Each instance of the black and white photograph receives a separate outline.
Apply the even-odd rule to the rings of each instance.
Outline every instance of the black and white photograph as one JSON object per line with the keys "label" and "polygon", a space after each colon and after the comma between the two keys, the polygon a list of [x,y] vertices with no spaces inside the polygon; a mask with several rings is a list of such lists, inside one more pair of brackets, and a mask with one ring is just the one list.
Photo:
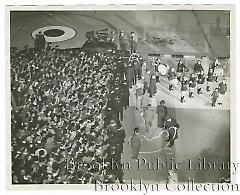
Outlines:
{"label": "black and white photograph", "polygon": [[218,186],[222,183],[231,183],[240,166],[233,161],[234,142],[231,138],[236,130],[232,129],[233,89],[234,81],[232,72],[235,66],[232,59],[232,26],[231,22],[234,10],[232,5],[223,6],[219,9],[212,6],[187,7],[164,9],[160,6],[140,7],[105,7],[65,9],[64,6],[40,8],[36,7],[12,6],[8,8],[9,24],[9,48],[10,122],[8,131],[9,135],[9,181],[11,186],[23,186],[38,184],[60,184],[93,184],[96,191],[106,190],[106,185],[115,184],[165,184],[170,192],[171,184],[188,183],[212,183]]}

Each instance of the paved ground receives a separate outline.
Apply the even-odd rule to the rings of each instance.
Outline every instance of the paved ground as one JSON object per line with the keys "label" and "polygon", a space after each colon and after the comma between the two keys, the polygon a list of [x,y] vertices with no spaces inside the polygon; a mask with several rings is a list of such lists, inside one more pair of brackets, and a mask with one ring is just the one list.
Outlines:
{"label": "paved ground", "polygon": [[[156,163],[157,159],[165,165],[174,162],[181,162],[180,169],[176,171],[179,181],[185,182],[188,178],[194,179],[198,182],[217,182],[220,178],[228,176],[229,172],[228,170],[189,170],[189,157],[192,161],[193,167],[196,169],[200,159],[206,158],[206,162],[225,162],[229,161],[230,155],[230,122],[229,99],[229,94],[225,95],[223,106],[211,107],[209,95],[205,92],[202,96],[197,96],[193,99],[187,99],[187,102],[183,104],[180,101],[180,95],[179,88],[170,93],[168,90],[168,81],[162,76],[161,82],[158,86],[158,92],[155,98],[151,99],[155,104],[162,99],[165,99],[170,115],[176,119],[180,125],[179,134],[179,138],[171,149],[165,149],[168,143],[164,139],[167,134],[161,134],[162,130],[157,127],[157,115],[155,119],[149,133],[146,133],[144,121],[140,111],[136,109],[136,105],[134,97],[130,97],[130,101],[131,107],[124,111],[124,116],[123,127],[125,128],[127,136],[124,147],[123,160],[124,164],[130,163],[131,169],[124,170],[125,174],[124,179],[128,181],[131,179],[137,180],[141,179],[147,182],[152,181],[158,182],[167,180],[167,171],[168,167],[165,166],[156,171]],[[139,127],[142,133],[148,138],[152,138],[152,140],[147,140],[143,142],[140,152],[140,160],[138,161],[131,160],[131,147],[126,143],[132,134],[132,132],[135,127]],[[166,158],[170,162],[166,163]],[[139,171],[139,162],[141,166]]]}

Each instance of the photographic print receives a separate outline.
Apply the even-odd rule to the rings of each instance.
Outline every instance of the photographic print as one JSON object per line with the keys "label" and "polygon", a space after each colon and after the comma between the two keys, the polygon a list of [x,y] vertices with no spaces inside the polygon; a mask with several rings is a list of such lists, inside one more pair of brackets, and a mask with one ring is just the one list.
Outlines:
{"label": "photographic print", "polygon": [[163,8],[159,6],[140,7],[128,6],[99,6],[91,7],[77,6],[72,9],[63,6],[57,7],[45,6],[45,8],[17,6],[8,7],[9,25],[9,68],[10,76],[9,108],[11,112],[9,130],[9,168],[11,187],[39,184],[72,184],[91,184],[96,191],[117,189],[125,183],[125,188],[135,185],[145,191],[158,187],[162,184],[170,191],[180,190],[191,184],[210,183],[221,190],[221,183],[230,185],[233,176],[238,170],[238,164],[232,160],[235,153],[234,143],[231,139],[235,132],[232,128],[233,84],[232,71],[235,65],[232,59],[233,46],[231,34],[232,6],[199,6],[171,6]]}

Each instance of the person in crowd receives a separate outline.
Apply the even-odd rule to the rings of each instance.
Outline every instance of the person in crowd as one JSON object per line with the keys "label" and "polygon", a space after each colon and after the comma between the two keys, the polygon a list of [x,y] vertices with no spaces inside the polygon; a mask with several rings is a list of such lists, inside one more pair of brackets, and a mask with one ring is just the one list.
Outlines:
{"label": "person in crowd", "polygon": [[144,76],[144,82],[143,80],[144,84],[143,90],[145,94],[146,91],[148,91],[149,93],[150,87],[151,74],[150,70],[147,70]]}
{"label": "person in crowd", "polygon": [[202,94],[202,89],[205,83],[206,78],[203,70],[201,71],[200,72],[197,77],[197,84],[198,82],[197,89],[197,94],[200,95]]}
{"label": "person in crowd", "polygon": [[172,147],[174,144],[174,142],[177,138],[178,140],[178,131],[180,126],[179,125],[176,120],[172,117],[168,115],[166,118],[166,120],[164,126],[164,127],[167,131],[169,135],[167,140],[165,140],[169,142],[169,143],[168,147]]}
{"label": "person in crowd", "polygon": [[184,75],[185,69],[187,68],[185,64],[184,64],[182,60],[179,60],[178,64],[177,65],[177,77],[178,81],[182,81],[181,80]]}
{"label": "person in crowd", "polygon": [[181,82],[181,98],[180,102],[183,103],[186,101],[185,98],[186,95],[188,90],[189,82],[186,76],[184,76]]}
{"label": "person in crowd", "polygon": [[147,62],[148,61],[144,60],[142,65],[142,69],[141,73],[142,71],[142,76],[144,76],[147,71]]}
{"label": "person in crowd", "polygon": [[199,73],[200,75],[200,72],[204,70],[201,63],[201,60],[197,60],[196,64],[194,66],[194,73],[198,75]]}
{"label": "person in crowd", "polygon": [[38,34],[38,38],[37,36],[38,42],[38,47],[41,53],[42,52],[45,50],[46,40],[44,34],[40,31]]}
{"label": "person in crowd", "polygon": [[137,110],[141,110],[142,108],[142,104],[143,90],[143,86],[144,85],[140,84],[136,86],[136,106]]}
{"label": "person in crowd", "polygon": [[207,77],[206,81],[207,79],[207,84],[206,91],[208,92],[213,91],[214,77],[213,69],[211,68],[210,67]]}
{"label": "person in crowd", "polygon": [[162,59],[158,58],[157,59],[155,62],[155,66],[156,78],[156,82],[159,83],[160,82],[160,78],[159,65],[161,65],[161,60]]}
{"label": "person in crowd", "polygon": [[139,128],[134,128],[133,133],[133,134],[129,139],[129,143],[132,149],[132,157],[130,158],[134,159],[138,159],[139,155],[139,150],[140,152],[141,145],[143,141],[143,140],[147,140],[147,138],[141,134],[140,134],[139,130],[140,132]]}
{"label": "person in crowd", "polygon": [[159,105],[157,106],[156,113],[158,116],[158,126],[159,128],[163,128],[164,127],[164,123],[167,115],[167,107],[165,105],[165,100],[161,100]]}
{"label": "person in crowd", "polygon": [[141,102],[141,106],[143,110],[144,113],[145,111],[146,109],[147,111],[148,106],[150,103],[149,94],[147,90],[148,89],[146,89],[143,95]]}
{"label": "person in crowd", "polygon": [[127,109],[129,106],[129,99],[130,93],[128,88],[129,88],[127,83],[125,80],[120,87],[120,95],[121,93],[120,98],[120,102],[121,102],[124,109]]}
{"label": "person in crowd", "polygon": [[223,65],[219,62],[218,58],[217,58],[214,63],[214,74],[215,82],[218,82],[220,78],[221,80],[223,78],[224,72]]}
{"label": "person in crowd", "polygon": [[127,49],[127,45],[125,36],[123,31],[120,31],[118,39],[119,39],[120,50],[121,52],[125,52]]}
{"label": "person in crowd", "polygon": [[218,88],[215,88],[215,89],[211,95],[212,99],[212,107],[215,107],[216,105],[217,99],[218,101],[219,93]]}
{"label": "person in crowd", "polygon": [[148,106],[146,110],[144,112],[144,116],[146,128],[146,132],[149,133],[151,127],[154,119],[155,117],[155,113],[151,106],[151,104],[148,104]]}
{"label": "person in crowd", "polygon": [[223,100],[224,96],[226,93],[228,89],[227,86],[226,79],[224,78],[221,83],[220,82],[218,87],[219,93],[219,99],[218,104],[221,105],[223,104]]}
{"label": "person in crowd", "polygon": [[149,87],[149,91],[150,97],[151,98],[156,95],[157,91],[156,80],[156,78],[153,74],[150,79]]}
{"label": "person in crowd", "polygon": [[189,98],[193,98],[194,97],[193,92],[194,94],[197,84],[197,78],[194,73],[192,73],[189,79]]}
{"label": "person in crowd", "polygon": [[178,82],[176,81],[178,81],[177,78],[177,73],[176,73],[174,68],[171,68],[168,73],[168,79],[170,82],[169,87],[169,91],[172,91],[176,86]]}
{"label": "person in crowd", "polygon": [[133,68],[131,64],[129,63],[127,67],[126,68],[126,77],[129,88],[132,88],[132,85],[136,84],[135,83],[134,69]]}
{"label": "person in crowd", "polygon": [[131,54],[134,53],[136,53],[137,49],[137,37],[134,32],[131,32],[130,35],[130,50]]}

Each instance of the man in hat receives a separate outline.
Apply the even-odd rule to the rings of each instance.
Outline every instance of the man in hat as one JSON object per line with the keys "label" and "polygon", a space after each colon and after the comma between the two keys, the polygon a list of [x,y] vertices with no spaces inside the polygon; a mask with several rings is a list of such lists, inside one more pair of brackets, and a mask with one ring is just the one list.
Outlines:
{"label": "man in hat", "polygon": [[161,100],[160,103],[161,104],[157,106],[156,113],[158,116],[158,126],[159,128],[163,128],[164,127],[164,123],[167,115],[167,107],[165,105],[165,100]]}

